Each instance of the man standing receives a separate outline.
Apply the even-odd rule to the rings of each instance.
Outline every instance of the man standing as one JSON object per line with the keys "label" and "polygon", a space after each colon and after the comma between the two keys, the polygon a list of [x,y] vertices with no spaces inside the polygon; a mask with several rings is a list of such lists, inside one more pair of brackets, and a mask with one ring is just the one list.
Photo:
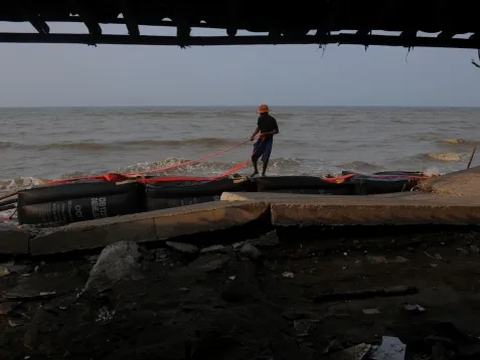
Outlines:
{"label": "man standing", "polygon": [[250,142],[254,140],[256,136],[260,133],[260,136],[254,144],[254,152],[251,157],[254,169],[252,177],[258,175],[258,169],[257,165],[259,157],[262,157],[263,167],[262,176],[265,176],[273,145],[273,136],[279,133],[277,122],[275,118],[269,115],[269,108],[266,104],[259,105],[258,111],[259,115],[256,129],[250,138]]}

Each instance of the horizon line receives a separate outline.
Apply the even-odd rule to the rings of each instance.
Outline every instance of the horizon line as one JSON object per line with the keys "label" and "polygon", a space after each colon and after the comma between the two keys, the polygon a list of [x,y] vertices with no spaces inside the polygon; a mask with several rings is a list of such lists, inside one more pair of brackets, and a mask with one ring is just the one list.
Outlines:
{"label": "horizon line", "polygon": [[[35,105],[13,106],[4,106],[0,105],[0,109],[23,109],[32,108],[30,109],[39,108],[215,108],[254,108],[258,107],[258,104],[240,105],[217,105],[212,105]],[[480,108],[480,105],[283,105],[269,104],[270,107],[275,108]]]}

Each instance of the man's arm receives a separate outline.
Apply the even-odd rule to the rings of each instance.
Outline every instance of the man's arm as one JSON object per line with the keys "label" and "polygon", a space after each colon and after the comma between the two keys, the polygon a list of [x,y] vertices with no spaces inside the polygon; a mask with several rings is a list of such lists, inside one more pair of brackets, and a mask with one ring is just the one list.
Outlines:
{"label": "man's arm", "polygon": [[257,126],[255,130],[250,138],[250,140],[254,140],[255,136],[259,133],[260,129],[258,126]]}

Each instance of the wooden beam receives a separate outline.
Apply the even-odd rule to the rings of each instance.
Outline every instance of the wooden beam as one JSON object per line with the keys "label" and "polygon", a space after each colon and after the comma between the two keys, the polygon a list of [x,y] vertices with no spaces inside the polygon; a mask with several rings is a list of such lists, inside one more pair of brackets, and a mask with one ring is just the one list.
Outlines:
{"label": "wooden beam", "polygon": [[454,31],[449,30],[445,30],[443,31],[442,31],[436,36],[440,39],[445,40],[453,38],[457,33]]}
{"label": "wooden beam", "polygon": [[71,6],[74,10],[74,13],[78,14],[81,19],[85,24],[91,36],[95,38],[102,35],[102,30],[98,22],[94,18],[81,3],[80,1],[76,0],[69,0]]}
{"label": "wooden beam", "polygon": [[38,33],[43,34],[48,34],[50,33],[50,29],[47,23],[42,19],[41,15],[37,14],[31,14],[33,15],[29,15],[29,21],[33,27],[37,30]]}
{"label": "wooden beam", "polygon": [[129,35],[134,36],[140,36],[140,32],[138,24],[133,14],[132,13],[131,6],[131,2],[128,0],[121,0],[121,6],[123,17],[129,33]]}
{"label": "wooden beam", "polygon": [[[413,46],[418,47],[450,48],[467,49],[480,49],[480,44],[475,40],[454,38],[446,41],[441,41],[435,37],[416,37],[410,42],[398,36],[384,35],[369,35],[365,37],[359,37],[353,34],[340,34],[336,35],[326,35],[324,44],[359,45],[409,47]],[[319,44],[318,39],[315,35],[307,35],[301,39],[291,40],[281,37],[273,44],[271,36],[238,36],[234,37],[224,36],[198,37],[190,37],[185,44],[190,46],[214,46],[237,45],[267,45],[280,44],[284,45]],[[51,34],[47,35],[26,33],[0,33],[0,42],[9,43],[55,43],[88,44],[92,41],[89,34]],[[157,45],[176,46],[185,45],[181,40],[173,36],[145,36],[133,37],[126,35],[103,35],[96,39],[97,44],[125,45]]]}

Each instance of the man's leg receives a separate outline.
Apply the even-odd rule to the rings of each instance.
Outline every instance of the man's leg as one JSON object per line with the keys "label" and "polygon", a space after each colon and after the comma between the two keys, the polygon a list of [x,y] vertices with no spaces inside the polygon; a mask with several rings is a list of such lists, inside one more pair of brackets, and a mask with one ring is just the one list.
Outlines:
{"label": "man's leg", "polygon": [[263,141],[262,139],[258,139],[254,144],[253,149],[254,150],[251,158],[254,169],[254,171],[251,176],[252,177],[258,175],[258,160],[262,155],[264,150]]}
{"label": "man's leg", "polygon": [[253,177],[257,175],[258,175],[258,164],[257,166],[258,161],[258,157],[252,156],[252,163],[254,168],[254,172],[252,173],[251,177]]}
{"label": "man's leg", "polygon": [[273,141],[266,141],[264,145],[264,150],[262,156],[263,167],[262,172],[262,176],[266,176],[266,172],[268,167],[269,159],[271,154],[273,143]]}

